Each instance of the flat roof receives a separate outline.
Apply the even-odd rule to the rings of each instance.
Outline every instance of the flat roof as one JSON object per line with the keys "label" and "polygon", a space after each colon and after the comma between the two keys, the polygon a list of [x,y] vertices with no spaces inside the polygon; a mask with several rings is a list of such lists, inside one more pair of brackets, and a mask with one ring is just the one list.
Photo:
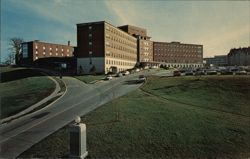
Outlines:
{"label": "flat roof", "polygon": [[102,24],[106,23],[112,26],[113,27],[114,27],[119,30],[133,38],[136,39],[135,37],[129,34],[116,26],[115,26],[110,23],[106,21],[95,21],[97,22],[93,22],[81,23],[75,25],[80,26],[84,26],[92,24]]}
{"label": "flat roof", "polygon": [[76,47],[72,45],[62,44],[53,43],[45,42],[38,40],[34,40],[32,41],[24,42],[21,44],[26,43],[35,43],[33,42],[40,43],[49,44],[56,45],[67,46],[72,47]]}
{"label": "flat roof", "polygon": [[118,26],[118,28],[123,27],[132,27],[137,28],[143,30],[145,30],[146,32],[147,29],[141,27],[130,25],[127,24],[127,25]]}
{"label": "flat roof", "polygon": [[153,43],[157,43],[168,44],[173,44],[186,45],[190,45],[203,46],[202,44],[190,44],[178,42],[175,41],[171,42],[161,42],[153,41]]}

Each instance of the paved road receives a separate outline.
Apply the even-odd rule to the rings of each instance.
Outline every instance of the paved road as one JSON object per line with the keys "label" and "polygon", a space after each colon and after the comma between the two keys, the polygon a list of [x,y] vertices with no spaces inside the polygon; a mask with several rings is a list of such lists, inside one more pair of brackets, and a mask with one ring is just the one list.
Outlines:
{"label": "paved road", "polygon": [[[90,84],[86,84],[74,78],[68,77],[64,77],[63,79],[67,87],[67,91],[63,97],[56,102],[50,106],[37,112],[28,115],[4,125],[1,125],[0,130],[1,135],[0,138],[0,145],[1,151],[0,158],[14,158],[26,150],[33,145],[60,128],[74,120],[76,116],[81,116],[91,111],[113,99],[123,95],[138,88],[142,84],[135,84],[134,81],[138,78],[138,74],[128,76],[119,78],[115,80],[110,81],[106,81],[92,85]],[[144,73],[145,74],[152,74],[152,71]]]}

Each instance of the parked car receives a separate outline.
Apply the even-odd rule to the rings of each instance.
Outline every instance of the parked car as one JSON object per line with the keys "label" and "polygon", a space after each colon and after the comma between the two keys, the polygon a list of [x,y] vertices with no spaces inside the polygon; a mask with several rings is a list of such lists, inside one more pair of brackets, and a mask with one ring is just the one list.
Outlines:
{"label": "parked car", "polygon": [[221,75],[233,75],[233,72],[229,70],[223,70],[219,73],[221,73]]}
{"label": "parked car", "polygon": [[112,76],[111,75],[107,75],[105,78],[105,80],[112,80]]}
{"label": "parked car", "polygon": [[177,70],[176,69],[173,73],[173,76],[181,76],[181,72]]}
{"label": "parked car", "polygon": [[205,75],[205,71],[203,70],[199,70],[195,72],[195,75]]}
{"label": "parked car", "polygon": [[125,76],[130,74],[130,72],[128,71],[124,71],[122,74]]}
{"label": "parked car", "polygon": [[206,71],[207,75],[217,75],[217,71],[215,70],[208,70]]}
{"label": "parked car", "polygon": [[124,75],[122,73],[118,73],[117,72],[116,77],[122,77]]}
{"label": "parked car", "polygon": [[185,76],[195,75],[194,74],[194,72],[192,70],[188,70],[185,72]]}
{"label": "parked car", "polygon": [[146,77],[143,75],[139,75],[138,79],[139,77],[138,81],[139,83],[144,82],[146,81]]}
{"label": "parked car", "polygon": [[138,68],[134,70],[137,72],[139,72],[141,70]]}
{"label": "parked car", "polygon": [[238,75],[247,75],[247,72],[244,70],[240,71],[236,71],[235,74]]}

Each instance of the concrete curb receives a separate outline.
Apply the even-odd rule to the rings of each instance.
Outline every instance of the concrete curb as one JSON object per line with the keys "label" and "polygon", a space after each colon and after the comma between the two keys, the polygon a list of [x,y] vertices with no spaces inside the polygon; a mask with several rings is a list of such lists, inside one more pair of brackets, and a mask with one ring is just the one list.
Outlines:
{"label": "concrete curb", "polygon": [[[0,124],[1,124],[12,121],[13,120],[17,119],[22,116],[26,114],[43,104],[47,102],[53,98],[57,96],[62,95],[63,92],[58,94],[58,93],[61,89],[59,83],[53,78],[42,72],[40,73],[44,74],[56,84],[56,87],[54,91],[48,96],[35,104],[16,114],[0,120]],[[66,91],[64,93],[68,90],[66,89]],[[59,98],[56,100],[57,101]],[[64,86],[66,87],[66,85]]]}

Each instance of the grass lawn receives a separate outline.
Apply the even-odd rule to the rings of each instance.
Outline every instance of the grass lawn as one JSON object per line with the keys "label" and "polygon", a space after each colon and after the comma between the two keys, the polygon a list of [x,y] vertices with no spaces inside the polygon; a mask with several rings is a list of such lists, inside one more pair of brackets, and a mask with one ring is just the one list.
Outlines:
{"label": "grass lawn", "polygon": [[105,78],[105,75],[84,75],[80,76],[73,76],[76,78],[86,83],[90,83],[95,81],[96,80],[100,80]]}
{"label": "grass lawn", "polygon": [[15,114],[36,103],[53,92],[55,88],[55,86],[54,82],[49,79],[36,71],[30,69],[20,68],[19,69],[15,68],[13,70],[10,68],[3,68],[8,71],[2,72],[1,73],[0,93],[1,95],[1,119]]}
{"label": "grass lawn", "polygon": [[[199,80],[193,77],[164,78],[154,77],[149,78],[147,84],[141,89],[134,91],[99,108],[83,117],[83,121],[87,126],[87,143],[89,154],[88,158],[246,158],[250,157],[249,151],[250,147],[250,130],[249,101],[249,94],[249,90],[250,77],[242,76],[232,76],[222,77],[214,76],[212,77],[203,77]],[[21,157],[60,157],[67,156],[69,152],[69,136],[68,127],[64,127],[55,133],[51,135],[22,154]],[[119,112],[119,118],[117,118],[117,112]],[[193,83],[198,82],[196,87]],[[233,100],[238,100],[239,104]],[[217,97],[220,92],[220,98]],[[189,88],[188,90],[183,88]],[[245,103],[239,101],[244,101]]]}

